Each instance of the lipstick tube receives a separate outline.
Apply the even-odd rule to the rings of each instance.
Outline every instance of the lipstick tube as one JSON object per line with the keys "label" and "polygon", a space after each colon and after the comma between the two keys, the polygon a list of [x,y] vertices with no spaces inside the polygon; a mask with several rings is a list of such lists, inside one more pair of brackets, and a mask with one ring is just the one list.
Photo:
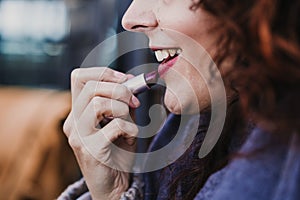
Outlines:
{"label": "lipstick tube", "polygon": [[[143,73],[132,78],[121,84],[125,86],[134,94],[138,94],[150,89],[153,86],[157,84],[158,77],[158,73],[157,71],[153,71],[148,73]],[[111,118],[106,117],[99,123],[100,127],[97,128],[103,127],[113,119],[113,117]]]}
{"label": "lipstick tube", "polygon": [[145,91],[149,89],[157,83],[158,75],[157,71],[153,71],[148,73],[143,73],[122,83],[124,85],[134,94],[138,94]]}

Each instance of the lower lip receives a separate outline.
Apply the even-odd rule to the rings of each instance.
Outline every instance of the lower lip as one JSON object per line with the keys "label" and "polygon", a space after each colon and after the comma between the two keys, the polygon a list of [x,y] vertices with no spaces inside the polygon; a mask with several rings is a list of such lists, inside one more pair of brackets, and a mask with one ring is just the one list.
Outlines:
{"label": "lower lip", "polygon": [[161,63],[158,67],[158,72],[160,77],[163,77],[172,66],[173,68],[173,66],[177,61],[179,57],[180,56],[177,56],[167,62],[163,63]]}

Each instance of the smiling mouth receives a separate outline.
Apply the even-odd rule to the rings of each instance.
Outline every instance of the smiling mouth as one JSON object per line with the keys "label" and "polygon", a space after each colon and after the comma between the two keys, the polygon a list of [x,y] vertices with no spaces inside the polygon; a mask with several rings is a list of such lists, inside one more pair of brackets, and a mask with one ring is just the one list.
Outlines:
{"label": "smiling mouth", "polygon": [[154,50],[156,58],[159,63],[165,63],[169,61],[170,60],[171,60],[179,55],[182,51],[180,48],[173,48],[169,49],[166,49]]}

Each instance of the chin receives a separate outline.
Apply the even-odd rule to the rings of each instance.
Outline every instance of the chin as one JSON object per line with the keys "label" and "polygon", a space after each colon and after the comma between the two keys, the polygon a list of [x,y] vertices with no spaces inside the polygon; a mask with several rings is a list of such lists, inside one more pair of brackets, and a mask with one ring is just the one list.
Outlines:
{"label": "chin", "polygon": [[177,98],[176,97],[173,93],[170,93],[166,92],[164,99],[164,103],[166,107],[171,113],[179,115],[180,114],[196,114],[200,112],[198,103],[189,101],[189,97],[188,99],[187,96],[183,96],[181,99]]}
{"label": "chin", "polygon": [[189,105],[183,106],[178,106],[180,105],[179,103],[175,104],[167,104],[165,103],[166,108],[172,113],[178,115],[182,114],[187,115],[198,114],[200,113],[200,109],[198,112],[198,109],[193,109],[193,106]]}
{"label": "chin", "polygon": [[176,101],[168,101],[167,97],[166,99],[165,97],[164,103],[169,112],[174,113],[172,114],[176,114],[178,115],[182,113],[181,111],[182,111],[180,107]]}
{"label": "chin", "polygon": [[177,107],[170,106],[166,106],[169,112],[173,113],[174,114],[178,115],[182,114],[181,110],[176,108]]}
{"label": "chin", "polygon": [[178,114],[178,115],[182,113],[182,107],[180,106],[179,99],[175,97],[177,96],[175,95],[167,89],[164,96],[164,103],[166,107],[168,110],[169,111],[174,114]]}

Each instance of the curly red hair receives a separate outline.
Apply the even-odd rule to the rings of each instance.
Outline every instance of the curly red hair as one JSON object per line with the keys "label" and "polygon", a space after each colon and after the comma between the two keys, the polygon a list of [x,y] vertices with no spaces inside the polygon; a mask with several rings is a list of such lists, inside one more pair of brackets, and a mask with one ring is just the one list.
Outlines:
{"label": "curly red hair", "polygon": [[229,0],[218,1],[208,0],[200,0],[192,4],[192,9],[202,8],[214,16],[221,23],[212,31],[219,31],[221,35],[217,42],[219,51],[216,60],[219,64],[229,56],[235,58],[234,68],[231,74],[236,87],[239,92],[241,102],[246,113],[252,117],[256,121],[263,124],[265,128],[275,132],[280,131],[297,132],[300,127],[300,107],[299,105],[300,99],[300,2],[296,0],[287,1],[283,0],[255,0],[251,1]]}
{"label": "curly red hair", "polygon": [[[244,111],[245,121],[238,117],[238,121],[227,118],[228,122],[234,123],[240,121],[242,126],[237,129],[243,132],[243,124],[249,117],[264,128],[274,133],[281,133],[275,135],[286,138],[295,132],[299,134],[300,126],[300,108],[299,104],[300,98],[300,1],[294,0],[289,1],[283,0],[254,0],[250,1],[236,0],[224,0],[220,1],[212,0],[193,0],[191,8],[194,10],[200,7],[215,17],[219,23],[210,31],[218,31],[220,37],[216,39],[217,49],[217,54],[214,60],[220,67],[227,58],[234,59],[233,68],[229,78],[232,80],[234,89],[239,93],[239,101]],[[170,186],[172,192],[169,199],[175,199],[176,188],[178,181],[182,178],[191,173],[195,175],[194,181],[198,183],[189,192],[184,199],[192,199],[199,191],[213,170],[211,165],[223,167],[228,161],[229,157],[222,155],[224,163],[221,163],[217,153],[224,153],[228,144],[228,139],[221,138],[216,146],[210,154],[205,160],[195,160],[198,162],[204,162],[198,167],[185,170],[175,178],[174,183]],[[232,129],[229,131],[224,130],[225,136],[222,132],[222,137],[232,137]],[[228,117],[236,117],[235,114],[229,114]]]}

